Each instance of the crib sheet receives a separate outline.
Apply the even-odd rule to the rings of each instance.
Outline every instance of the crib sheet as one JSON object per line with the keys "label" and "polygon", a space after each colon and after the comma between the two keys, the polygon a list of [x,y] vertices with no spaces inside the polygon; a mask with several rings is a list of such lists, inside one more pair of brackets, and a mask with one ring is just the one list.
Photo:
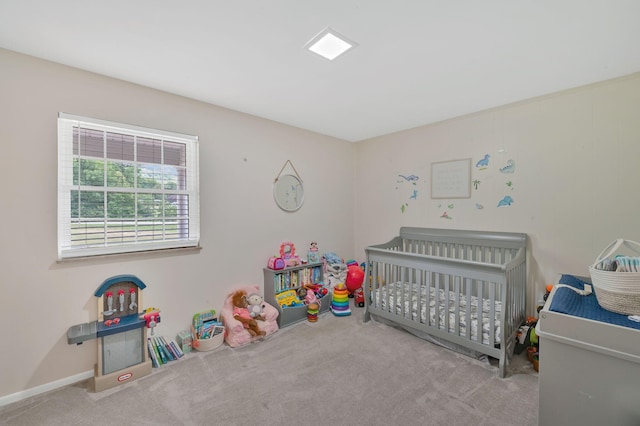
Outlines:
{"label": "crib sheet", "polygon": [[[439,318],[439,326],[443,331],[446,327],[445,319],[449,315],[449,328],[448,332],[457,334],[467,338],[467,295],[459,294],[458,310],[456,310],[456,293],[450,290],[448,298],[444,289],[422,286],[419,293],[417,284],[396,282],[381,287],[374,292],[372,302],[381,307],[382,310],[387,310],[387,291],[389,295],[388,300],[390,306],[396,306],[394,314],[399,315],[403,312],[413,321],[418,321],[418,295],[422,298],[420,317],[419,321],[424,324],[435,325],[436,312]],[[487,299],[482,300],[481,316],[478,315],[478,300],[476,296],[469,297],[471,341],[478,341],[477,333],[479,317],[482,322],[482,344],[490,344],[490,303]],[[497,345],[501,342],[500,314],[502,310],[501,301],[495,301],[495,317],[493,334]],[[455,331],[456,317],[459,321],[459,334]],[[429,309],[428,314],[430,319],[427,322],[427,305]],[[426,300],[427,290],[430,298]]]}

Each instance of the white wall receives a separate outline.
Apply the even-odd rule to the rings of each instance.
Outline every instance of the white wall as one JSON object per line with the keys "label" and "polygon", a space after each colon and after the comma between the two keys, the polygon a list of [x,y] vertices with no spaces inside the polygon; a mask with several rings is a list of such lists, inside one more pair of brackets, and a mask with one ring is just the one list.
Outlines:
{"label": "white wall", "polygon": [[[356,207],[355,238],[356,256],[364,257],[364,246],[385,242],[396,236],[400,226],[416,226],[523,232],[529,235],[528,283],[529,289],[529,309],[532,314],[546,284],[553,283],[559,273],[588,275],[588,267],[604,247],[618,237],[640,241],[639,215],[640,207],[640,73],[627,77],[495,109],[357,143],[356,166]],[[477,190],[472,187],[471,198],[436,200],[430,199],[431,163],[461,159],[472,158],[472,180],[480,180]],[[474,166],[486,154],[490,154],[489,168],[480,170]],[[499,172],[511,158],[515,163],[515,171],[512,175]],[[415,186],[399,178],[398,174],[419,176]],[[510,206],[497,207],[504,195],[510,195],[514,201]],[[409,199],[413,189],[419,191],[415,199]],[[441,218],[445,211],[450,219]]]}
{"label": "white wall", "polygon": [[[0,49],[0,148],[2,163],[0,269],[0,328],[3,341],[0,356],[0,397],[12,397],[27,390],[92,370],[97,357],[95,340],[79,346],[68,345],[66,335],[69,326],[97,319],[97,304],[93,292],[105,279],[118,274],[135,274],[148,286],[143,293],[144,306],[160,307],[162,321],[156,333],[173,336],[188,325],[193,312],[212,308],[219,309],[227,293],[241,283],[262,283],[262,267],[283,241],[292,241],[303,254],[311,241],[317,241],[321,252],[333,251],[345,257],[353,257],[353,144],[255,117]],[[169,255],[138,255],[57,263],[57,112],[74,114],[200,136],[201,231],[201,252]],[[272,183],[286,160],[290,158],[305,183],[305,205],[296,213],[286,213],[277,208],[272,197]]]}

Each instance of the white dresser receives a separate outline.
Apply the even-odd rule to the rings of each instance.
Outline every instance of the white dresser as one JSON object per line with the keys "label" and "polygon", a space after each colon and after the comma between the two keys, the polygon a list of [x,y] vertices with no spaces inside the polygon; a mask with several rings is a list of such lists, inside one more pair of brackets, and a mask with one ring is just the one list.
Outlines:
{"label": "white dresser", "polygon": [[599,425],[615,426],[620,425],[640,425],[640,330],[624,325],[625,320],[636,326],[624,316],[616,316],[598,306],[595,295],[581,296],[566,288],[555,287],[541,312],[536,330],[540,338],[539,401],[539,426],[578,425],[582,426]]}

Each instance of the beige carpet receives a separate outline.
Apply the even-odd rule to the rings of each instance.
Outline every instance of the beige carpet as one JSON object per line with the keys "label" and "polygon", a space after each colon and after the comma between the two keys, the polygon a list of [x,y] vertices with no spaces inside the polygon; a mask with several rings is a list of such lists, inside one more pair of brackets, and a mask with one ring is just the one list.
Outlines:
{"label": "beige carpet", "polygon": [[498,379],[496,363],[472,359],[422,340],[404,331],[376,322],[362,323],[361,308],[353,308],[354,314],[347,317],[336,317],[329,313],[321,315],[317,323],[302,322],[283,329],[264,340],[241,348],[232,349],[225,345],[211,352],[189,354],[180,360],[153,370],[152,375],[100,393],[90,393],[86,382],[70,386],[0,408],[0,425],[236,425],[240,426],[273,425],[537,425],[538,377],[523,354],[513,358],[506,379]]}

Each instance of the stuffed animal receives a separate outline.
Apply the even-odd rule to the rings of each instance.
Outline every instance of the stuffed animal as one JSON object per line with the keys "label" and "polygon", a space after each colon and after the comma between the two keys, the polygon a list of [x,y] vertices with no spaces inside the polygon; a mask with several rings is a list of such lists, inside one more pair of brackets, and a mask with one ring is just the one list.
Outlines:
{"label": "stuffed animal", "polygon": [[250,314],[251,318],[260,320],[264,320],[263,310],[264,306],[263,301],[263,297],[257,293],[253,293],[248,296],[247,300],[248,306],[247,308]]}
{"label": "stuffed animal", "polygon": [[346,281],[347,273],[347,265],[343,263],[328,263],[325,268],[325,274],[329,289],[333,290],[334,287],[339,283],[343,283]]}
{"label": "stuffed animal", "polygon": [[235,291],[232,296],[233,310],[233,316],[238,322],[239,320],[252,336],[262,336],[267,335],[265,331],[260,330],[256,320],[252,318],[250,313],[247,308],[248,304],[246,292],[241,290]]}
{"label": "stuffed animal", "polygon": [[320,302],[317,297],[315,293],[312,289],[307,289],[306,293],[304,297],[304,303],[309,306],[313,304],[317,304],[319,310],[320,304]]}

